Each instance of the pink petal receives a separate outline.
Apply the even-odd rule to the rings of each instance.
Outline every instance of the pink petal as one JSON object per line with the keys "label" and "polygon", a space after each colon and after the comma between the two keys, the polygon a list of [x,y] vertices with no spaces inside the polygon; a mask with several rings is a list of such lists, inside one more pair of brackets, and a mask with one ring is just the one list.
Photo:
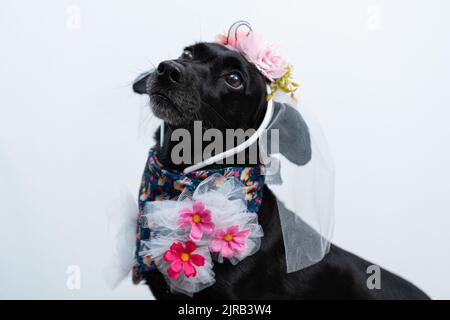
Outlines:
{"label": "pink petal", "polygon": [[176,272],[169,268],[167,271],[167,273],[171,278],[175,279],[179,276],[180,272]]}
{"label": "pink petal", "polygon": [[215,38],[215,42],[223,45],[227,43],[227,36],[223,35],[217,35]]}
{"label": "pink petal", "polygon": [[183,264],[181,260],[177,260],[173,262],[170,267],[174,272],[178,272],[179,273],[181,271]]}
{"label": "pink petal", "polygon": [[201,201],[195,201],[193,205],[193,211],[196,213],[201,213],[204,209],[205,208],[203,202]]}
{"label": "pink petal", "polygon": [[179,226],[182,228],[186,228],[190,226],[192,221],[190,220],[183,220],[179,221]]}
{"label": "pink petal", "polygon": [[189,213],[182,213],[180,214],[180,218],[187,219],[191,219],[193,215],[193,213],[191,212],[187,212]]}
{"label": "pink petal", "polygon": [[179,210],[179,214],[181,215],[192,214],[192,210],[190,208],[184,207],[183,208]]}
{"label": "pink petal", "polygon": [[239,42],[238,46],[239,51],[240,51],[244,52],[246,56],[253,60],[257,60],[260,53],[264,48],[264,44],[262,39],[258,34],[252,33],[251,34],[244,38]]}
{"label": "pink petal", "polygon": [[236,252],[240,253],[244,251],[246,247],[247,246],[243,243],[236,242],[234,241],[230,241],[229,244],[230,248]]}
{"label": "pink petal", "polygon": [[235,235],[238,231],[239,230],[237,225],[232,225],[234,226],[230,226],[227,230],[227,233],[232,234],[234,237],[234,233]]}
{"label": "pink petal", "polygon": [[233,239],[244,239],[244,240],[248,238],[251,232],[250,228],[245,230],[241,231],[235,234],[234,233]]}
{"label": "pink petal", "polygon": [[229,247],[229,243],[225,243],[222,248],[220,252],[220,254],[224,257],[228,258],[232,256],[233,254],[233,250]]}
{"label": "pink petal", "polygon": [[234,48],[240,45],[238,44],[246,39],[249,32],[249,30],[247,26],[237,26],[232,29],[230,33],[230,37],[227,37],[227,41],[225,43],[229,46]]}
{"label": "pink petal", "polygon": [[171,251],[174,251],[180,253],[184,251],[184,248],[181,242],[176,242],[178,243],[173,243],[170,248]]}
{"label": "pink petal", "polygon": [[244,244],[247,240],[248,239],[244,237],[234,236],[232,241],[242,244]]}
{"label": "pink petal", "polygon": [[284,75],[285,75],[287,71],[284,67],[270,70],[267,71],[268,75],[274,79],[280,78]]}
{"label": "pink petal", "polygon": [[200,240],[203,234],[203,232],[200,228],[198,224],[194,223],[193,222],[192,227],[190,233],[190,237],[192,241],[197,242]]}
{"label": "pink petal", "polygon": [[195,242],[194,244],[192,241],[187,241],[186,244],[186,252],[189,253],[193,252],[196,248]]}
{"label": "pink petal", "polygon": [[216,238],[222,239],[225,235],[225,231],[223,230],[217,230],[214,235],[215,239]]}
{"label": "pink petal", "polygon": [[214,228],[214,223],[210,222],[200,223],[200,228],[207,234],[211,234]]}
{"label": "pink petal", "polygon": [[225,243],[225,241],[216,239],[214,239],[211,241],[210,250],[213,252],[220,252],[222,248]]}
{"label": "pink petal", "polygon": [[205,262],[205,258],[201,255],[197,254],[191,254],[190,257],[191,262],[195,265],[199,266],[203,266]]}
{"label": "pink petal", "polygon": [[188,277],[194,276],[196,275],[196,271],[195,269],[190,262],[183,262],[183,264],[184,274]]}
{"label": "pink petal", "polygon": [[211,222],[211,216],[204,216],[202,217],[201,218],[201,222]]}
{"label": "pink petal", "polygon": [[209,221],[211,218],[211,211],[208,209],[206,209],[202,211],[200,215],[201,215],[202,219],[204,220],[208,219]]}
{"label": "pink petal", "polygon": [[163,260],[167,262],[171,262],[177,259],[178,257],[178,255],[173,251],[169,250],[165,252],[163,256]]}
{"label": "pink petal", "polygon": [[202,217],[201,221],[204,222],[211,222],[211,216],[204,216],[206,217]]}

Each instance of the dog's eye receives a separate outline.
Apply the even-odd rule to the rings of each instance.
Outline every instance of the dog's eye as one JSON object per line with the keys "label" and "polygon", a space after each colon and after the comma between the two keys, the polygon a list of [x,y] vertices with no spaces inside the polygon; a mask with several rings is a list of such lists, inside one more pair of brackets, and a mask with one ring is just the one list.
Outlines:
{"label": "dog's eye", "polygon": [[187,59],[189,60],[193,58],[192,51],[188,50],[184,50],[181,56],[183,59]]}
{"label": "dog's eye", "polygon": [[242,79],[242,77],[237,73],[232,73],[225,75],[225,80],[227,84],[236,89],[241,87],[243,82]]}

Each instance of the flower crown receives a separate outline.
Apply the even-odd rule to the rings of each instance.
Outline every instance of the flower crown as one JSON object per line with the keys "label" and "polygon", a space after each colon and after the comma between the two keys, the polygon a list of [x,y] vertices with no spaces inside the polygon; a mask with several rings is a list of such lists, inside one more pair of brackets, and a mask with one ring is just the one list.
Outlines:
{"label": "flower crown", "polygon": [[269,100],[273,97],[278,90],[290,94],[291,98],[295,99],[294,94],[299,85],[292,80],[292,67],[282,58],[277,49],[273,44],[264,42],[260,36],[252,31],[250,24],[244,21],[238,21],[231,26],[227,34],[223,34],[216,36],[215,42],[223,45],[230,49],[241,53],[250,63],[254,64],[261,73],[270,83],[270,91],[267,98]]}

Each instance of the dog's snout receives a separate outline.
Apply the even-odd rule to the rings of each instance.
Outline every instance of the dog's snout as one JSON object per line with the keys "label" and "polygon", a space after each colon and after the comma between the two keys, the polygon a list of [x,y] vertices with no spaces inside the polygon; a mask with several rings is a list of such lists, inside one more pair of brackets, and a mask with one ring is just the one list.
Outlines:
{"label": "dog's snout", "polygon": [[133,86],[133,91],[139,94],[143,94],[146,93],[146,83],[148,78],[150,74],[150,72],[145,72],[138,76],[136,80],[134,81]]}
{"label": "dog's snout", "polygon": [[162,79],[164,79],[170,82],[171,83],[181,83],[183,80],[184,71],[184,67],[180,64],[175,62],[175,61],[170,60],[168,61],[164,61],[159,64],[157,68],[158,77]]}

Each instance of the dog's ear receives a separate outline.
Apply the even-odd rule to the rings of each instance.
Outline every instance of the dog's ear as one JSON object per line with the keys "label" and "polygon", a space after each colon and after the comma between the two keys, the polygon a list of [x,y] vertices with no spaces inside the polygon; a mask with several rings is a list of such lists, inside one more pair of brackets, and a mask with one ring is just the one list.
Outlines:
{"label": "dog's ear", "polygon": [[307,164],[311,159],[311,140],[309,130],[306,123],[298,110],[288,104],[283,103],[273,102],[273,113],[272,120],[268,129],[278,129],[278,150],[272,150],[273,146],[270,140],[274,138],[274,134],[269,130],[267,143],[268,153],[280,153],[286,157],[291,162],[299,166]]}
{"label": "dog's ear", "polygon": [[138,76],[133,83],[133,90],[134,92],[139,94],[143,94],[147,93],[146,90],[146,82],[151,72],[145,72]]}

